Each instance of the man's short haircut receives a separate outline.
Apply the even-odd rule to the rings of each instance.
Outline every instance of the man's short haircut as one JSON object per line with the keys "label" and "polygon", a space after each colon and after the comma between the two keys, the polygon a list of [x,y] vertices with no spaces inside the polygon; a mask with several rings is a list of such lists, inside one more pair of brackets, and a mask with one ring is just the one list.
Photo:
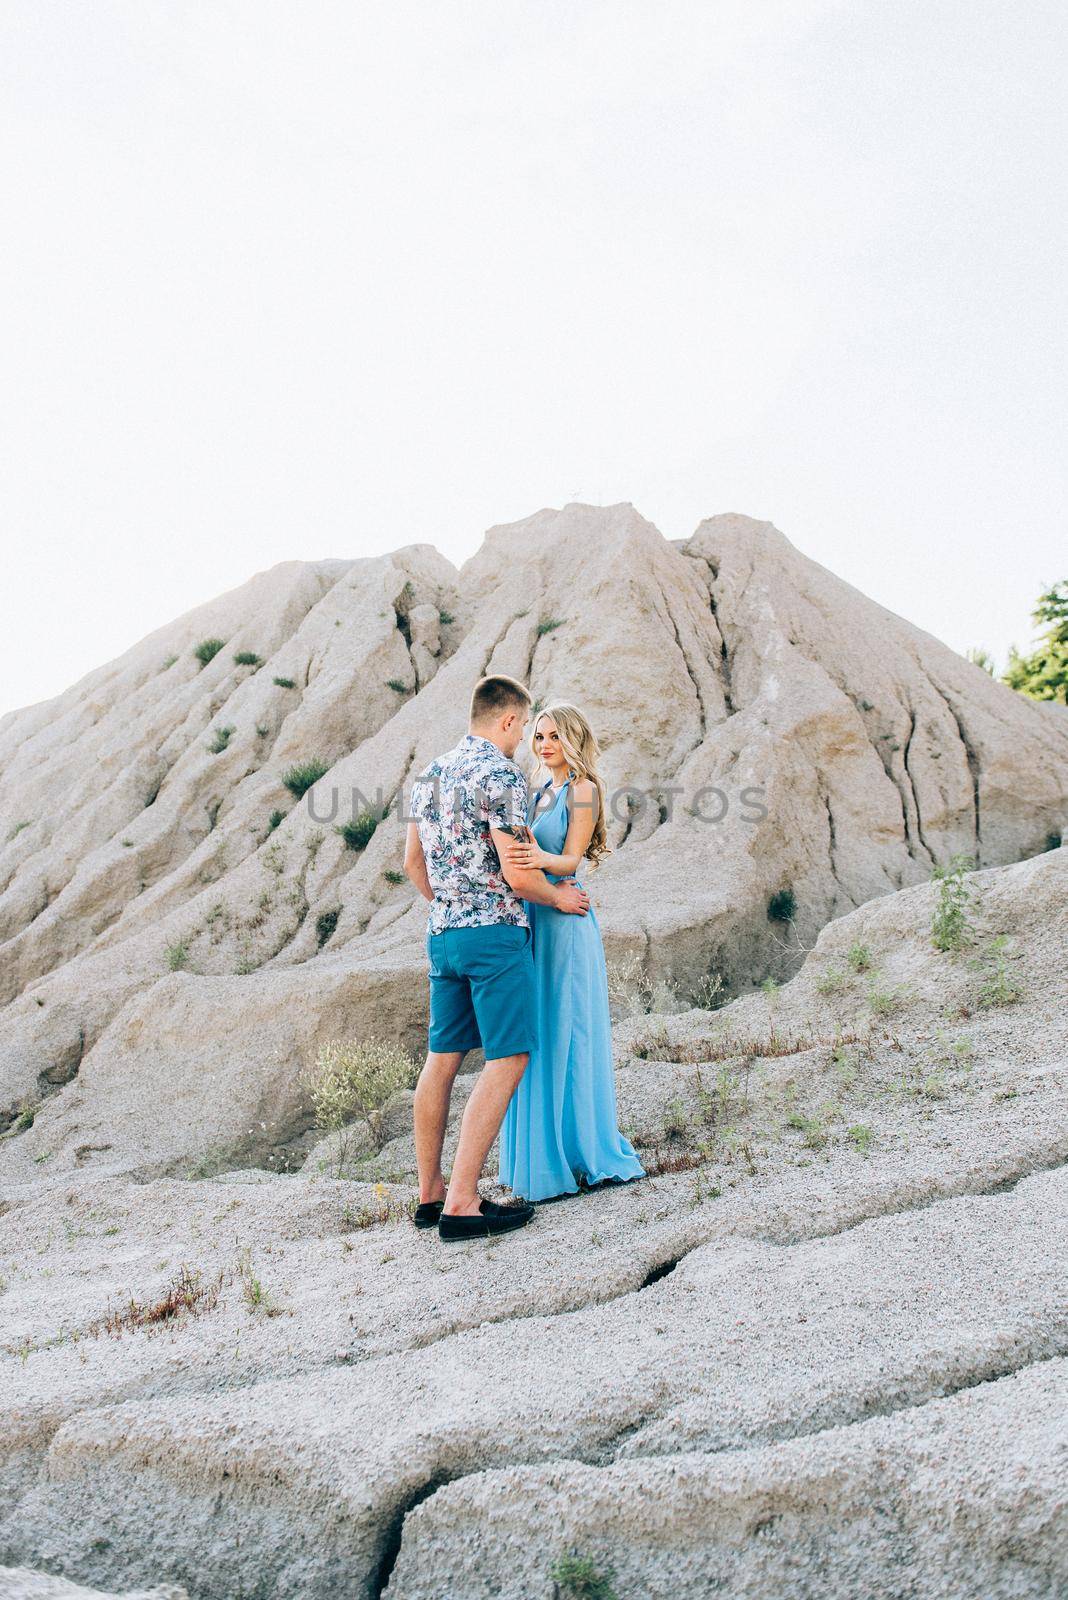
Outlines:
{"label": "man's short haircut", "polygon": [[513,710],[522,715],[528,712],[533,700],[528,690],[515,679],[506,675],[498,674],[484,677],[477,683],[472,695],[470,711],[470,723],[481,725],[494,720]]}

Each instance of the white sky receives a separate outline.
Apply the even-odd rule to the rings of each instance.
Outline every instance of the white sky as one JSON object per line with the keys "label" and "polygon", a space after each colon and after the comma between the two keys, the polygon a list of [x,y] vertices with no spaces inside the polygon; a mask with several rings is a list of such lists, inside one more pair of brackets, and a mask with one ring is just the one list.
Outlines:
{"label": "white sky", "polygon": [[1030,643],[1029,612],[1042,585],[1068,575],[1068,96],[1068,6],[1050,0],[337,0],[0,0],[0,291],[5,309],[0,334],[0,711],[50,695],[174,616],[281,559],[361,555],[425,539],[459,561],[474,551],[486,527],[572,500],[631,501],[669,537],[686,537],[703,516],[730,509],[773,520],[804,552],[957,648]]}

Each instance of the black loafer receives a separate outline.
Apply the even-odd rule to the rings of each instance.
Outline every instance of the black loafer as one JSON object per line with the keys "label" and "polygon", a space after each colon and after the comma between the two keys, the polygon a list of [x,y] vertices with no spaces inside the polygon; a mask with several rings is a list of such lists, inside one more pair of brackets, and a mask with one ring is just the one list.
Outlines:
{"label": "black loafer", "polygon": [[436,1226],[443,1210],[444,1201],[439,1200],[421,1203],[416,1208],[413,1219],[414,1225],[418,1228],[424,1229]]}
{"label": "black loafer", "polygon": [[443,1240],[452,1241],[488,1237],[517,1229],[529,1223],[534,1215],[534,1206],[527,1204],[501,1206],[491,1201],[482,1200],[480,1216],[442,1214],[438,1224],[439,1237]]}

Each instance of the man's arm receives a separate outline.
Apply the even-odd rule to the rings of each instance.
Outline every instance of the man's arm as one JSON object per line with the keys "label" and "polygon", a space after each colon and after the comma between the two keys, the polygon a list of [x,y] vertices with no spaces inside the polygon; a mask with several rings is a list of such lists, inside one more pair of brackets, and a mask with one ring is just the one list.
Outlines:
{"label": "man's arm", "polygon": [[434,897],[429,878],[417,824],[413,819],[407,824],[404,870],[410,880],[425,898],[432,901]]}
{"label": "man's arm", "polygon": [[574,884],[550,884],[541,870],[513,867],[507,863],[506,854],[508,845],[515,842],[511,834],[491,826],[491,836],[502,865],[502,874],[511,889],[522,899],[567,913],[585,915],[590,902],[584,891]]}

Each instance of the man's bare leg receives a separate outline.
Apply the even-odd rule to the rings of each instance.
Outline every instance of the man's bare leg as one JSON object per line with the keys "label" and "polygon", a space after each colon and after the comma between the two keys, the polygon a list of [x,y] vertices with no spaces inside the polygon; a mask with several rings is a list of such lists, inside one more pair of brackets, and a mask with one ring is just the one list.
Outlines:
{"label": "man's bare leg", "polygon": [[415,1144],[420,1186],[420,1203],[443,1200],[446,1192],[441,1166],[441,1158],[453,1083],[463,1058],[463,1052],[429,1052],[415,1089],[413,1112]]}
{"label": "man's bare leg", "polygon": [[463,1113],[459,1142],[443,1211],[449,1215],[480,1215],[480,1198],[477,1186],[489,1151],[498,1133],[510,1100],[528,1064],[529,1056],[526,1052],[486,1062]]}

